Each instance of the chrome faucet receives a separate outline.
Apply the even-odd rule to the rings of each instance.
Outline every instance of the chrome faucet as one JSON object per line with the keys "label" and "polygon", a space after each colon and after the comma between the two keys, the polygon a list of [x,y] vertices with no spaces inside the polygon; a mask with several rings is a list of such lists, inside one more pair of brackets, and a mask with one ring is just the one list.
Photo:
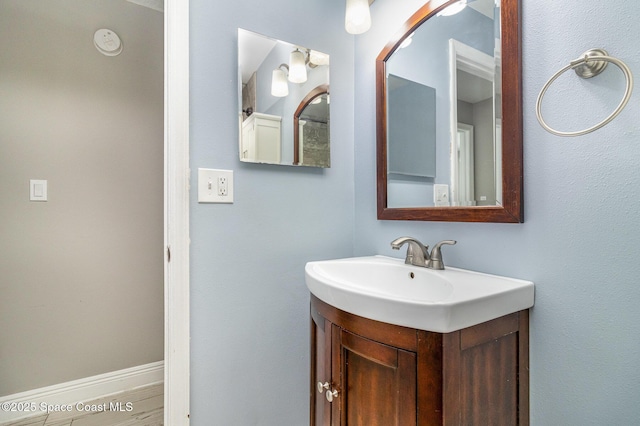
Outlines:
{"label": "chrome faucet", "polygon": [[408,246],[405,263],[416,266],[426,267],[426,262],[429,258],[428,250],[428,246],[425,247],[420,241],[410,237],[400,237],[391,242],[391,247],[396,250],[399,250],[401,246],[407,242]]}
{"label": "chrome faucet", "polygon": [[442,257],[441,249],[442,245],[453,245],[457,242],[453,240],[445,240],[437,243],[429,255],[428,246],[424,246],[421,242],[411,237],[400,237],[391,242],[391,248],[398,250],[406,243],[408,244],[407,255],[406,254],[405,264],[407,264],[439,270],[445,269],[445,266]]}

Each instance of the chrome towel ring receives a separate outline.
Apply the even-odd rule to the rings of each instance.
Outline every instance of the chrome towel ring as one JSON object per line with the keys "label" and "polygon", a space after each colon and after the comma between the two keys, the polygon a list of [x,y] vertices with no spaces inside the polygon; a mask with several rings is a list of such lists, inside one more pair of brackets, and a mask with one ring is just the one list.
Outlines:
{"label": "chrome towel ring", "polygon": [[[544,129],[553,134],[559,136],[579,136],[587,134],[596,130],[604,126],[613,120],[623,109],[629,101],[633,88],[633,77],[631,72],[627,65],[619,59],[609,56],[605,50],[601,49],[593,49],[584,53],[583,56],[573,61],[552,76],[542,89],[537,99],[536,108],[536,114],[539,122]],[[601,73],[606,67],[609,62],[619,67],[626,77],[626,88],[624,96],[622,100],[614,111],[600,123],[596,125],[581,131],[569,132],[558,131],[547,125],[542,116],[541,109],[542,100],[547,90],[554,81],[567,70],[574,69],[577,75],[582,78],[591,78]]]}

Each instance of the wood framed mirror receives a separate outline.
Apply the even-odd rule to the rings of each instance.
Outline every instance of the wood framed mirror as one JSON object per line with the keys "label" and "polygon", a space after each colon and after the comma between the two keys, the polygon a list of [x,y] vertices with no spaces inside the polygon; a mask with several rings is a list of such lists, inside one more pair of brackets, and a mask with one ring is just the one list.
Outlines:
{"label": "wood framed mirror", "polygon": [[[376,59],[377,181],[377,214],[379,220],[403,220],[518,223],[524,221],[523,202],[521,38],[519,0],[431,0],[406,21],[398,35],[386,45]],[[436,128],[426,129],[430,122]]]}

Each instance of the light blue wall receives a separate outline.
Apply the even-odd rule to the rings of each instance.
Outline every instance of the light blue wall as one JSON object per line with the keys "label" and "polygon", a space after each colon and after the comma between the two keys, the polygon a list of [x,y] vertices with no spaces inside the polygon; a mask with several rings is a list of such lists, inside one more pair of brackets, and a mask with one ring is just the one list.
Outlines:
{"label": "light blue wall", "polygon": [[[640,308],[640,261],[636,258],[640,248],[640,96],[637,92],[624,112],[604,129],[580,138],[564,139],[547,134],[535,120],[535,103],[538,91],[555,71],[591,47],[604,47],[640,74],[640,47],[636,28],[640,12],[635,0],[565,0],[561,2],[523,1],[525,221],[524,225],[423,223],[375,220],[375,57],[423,0],[377,0],[372,7],[374,27],[369,33],[353,38],[343,31],[343,2],[274,0],[270,1],[214,2],[191,0],[191,146],[192,188],[198,166],[235,169],[236,201],[233,205],[199,205],[192,190],[191,216],[192,418],[194,425],[305,425],[308,421],[308,293],[304,285],[303,266],[306,260],[378,253],[396,256],[387,243],[399,235],[413,235],[431,244],[445,238],[458,239],[458,245],[446,248],[445,259],[451,265],[533,280],[537,290],[531,325],[531,408],[533,425],[632,425],[640,418]],[[327,170],[246,164],[237,160],[236,30],[237,26],[331,54],[332,168]],[[562,127],[588,125],[614,108],[621,96],[620,78],[613,67],[596,80],[578,82],[568,76],[553,86],[560,94],[549,97],[549,121]]]}
{"label": "light blue wall", "polygon": [[[594,0],[522,1],[524,112],[525,223],[520,225],[495,224],[417,223],[375,220],[375,57],[411,13],[424,3],[420,0],[394,1],[378,0],[372,6],[373,30],[356,38],[355,119],[355,178],[356,210],[355,235],[356,255],[380,254],[399,256],[388,244],[393,238],[407,234],[431,244],[441,239],[456,239],[459,243],[444,252],[445,262],[461,267],[533,280],[536,284],[536,304],[531,317],[531,425],[632,425],[640,418],[640,370],[636,365],[640,359],[640,187],[640,94],[637,90],[624,112],[604,129],[580,138],[560,138],[544,132],[535,118],[535,104],[539,90],[556,71],[590,48],[603,47],[629,65],[636,76],[640,75],[640,45],[636,29],[640,10],[635,0],[598,1]],[[594,124],[613,110],[621,98],[625,80],[613,66],[601,76],[591,81],[578,81],[574,74],[558,80],[551,89],[559,93],[545,101],[545,113],[551,123],[571,131]]]}
{"label": "light blue wall", "polygon": [[[350,256],[353,252],[354,185],[353,168],[353,37],[343,31],[343,5],[337,2],[334,9],[324,0],[219,1],[191,0],[191,7],[191,189],[191,388],[191,419],[193,425],[234,426],[305,425],[308,421],[309,335],[309,296],[304,281],[304,265],[308,260]],[[330,169],[240,163],[238,159],[237,32],[238,27],[328,53],[331,58],[331,165]],[[195,190],[198,167],[234,169],[235,204],[198,204]]]}

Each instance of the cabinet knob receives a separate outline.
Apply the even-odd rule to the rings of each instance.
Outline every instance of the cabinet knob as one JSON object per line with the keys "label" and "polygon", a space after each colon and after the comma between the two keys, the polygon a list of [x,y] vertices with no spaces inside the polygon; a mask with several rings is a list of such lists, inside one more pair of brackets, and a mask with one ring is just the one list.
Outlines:
{"label": "cabinet knob", "polygon": [[319,393],[323,393],[325,389],[329,390],[330,384],[327,382],[323,383],[319,382],[317,384],[317,389]]}
{"label": "cabinet knob", "polygon": [[328,402],[329,400],[330,404],[334,399],[338,397],[339,393],[338,391],[334,389],[333,391],[329,390],[327,390],[325,395]]}

